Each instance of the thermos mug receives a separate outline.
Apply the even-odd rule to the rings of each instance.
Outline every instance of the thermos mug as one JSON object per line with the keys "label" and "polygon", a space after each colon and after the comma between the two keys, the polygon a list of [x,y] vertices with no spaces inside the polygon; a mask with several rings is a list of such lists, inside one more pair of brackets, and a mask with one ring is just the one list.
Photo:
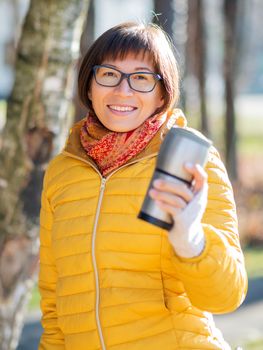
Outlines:
{"label": "thermos mug", "polygon": [[184,169],[184,165],[187,161],[193,164],[197,163],[204,167],[207,161],[209,148],[213,142],[201,136],[197,135],[190,130],[178,127],[172,127],[164,139],[159,152],[157,159],[156,167],[149,186],[140,212],[138,218],[142,219],[148,222],[167,230],[171,229],[173,225],[173,221],[171,215],[170,215],[159,208],[155,202],[148,194],[149,190],[153,187],[152,184],[155,179],[161,179],[176,183],[181,182],[185,183],[190,187],[193,179],[191,175]]}

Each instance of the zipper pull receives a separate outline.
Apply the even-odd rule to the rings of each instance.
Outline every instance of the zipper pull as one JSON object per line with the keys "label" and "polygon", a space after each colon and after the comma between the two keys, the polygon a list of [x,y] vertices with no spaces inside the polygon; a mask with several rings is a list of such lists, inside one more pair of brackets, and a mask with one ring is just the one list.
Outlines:
{"label": "zipper pull", "polygon": [[100,185],[101,189],[101,190],[105,188],[106,178],[103,177],[101,181],[101,187]]}

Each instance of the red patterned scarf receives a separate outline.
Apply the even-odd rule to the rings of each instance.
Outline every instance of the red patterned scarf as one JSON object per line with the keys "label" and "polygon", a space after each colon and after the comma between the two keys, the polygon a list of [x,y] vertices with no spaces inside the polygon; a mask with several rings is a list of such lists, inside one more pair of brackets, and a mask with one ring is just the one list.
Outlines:
{"label": "red patterned scarf", "polygon": [[136,129],[128,132],[113,132],[104,127],[96,117],[89,113],[80,131],[80,137],[81,143],[86,152],[96,163],[102,175],[104,176],[123,165],[132,158],[142,151],[154,136],[165,121],[167,115],[156,115],[147,119],[143,124]]}

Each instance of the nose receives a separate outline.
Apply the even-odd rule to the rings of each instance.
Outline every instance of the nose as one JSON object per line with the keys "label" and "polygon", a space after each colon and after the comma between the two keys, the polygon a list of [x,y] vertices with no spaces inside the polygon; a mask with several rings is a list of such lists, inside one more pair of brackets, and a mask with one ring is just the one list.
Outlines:
{"label": "nose", "polygon": [[119,85],[118,84],[115,88],[115,93],[119,95],[128,96],[132,95],[133,94],[133,90],[130,87],[128,81],[127,77],[123,78]]}

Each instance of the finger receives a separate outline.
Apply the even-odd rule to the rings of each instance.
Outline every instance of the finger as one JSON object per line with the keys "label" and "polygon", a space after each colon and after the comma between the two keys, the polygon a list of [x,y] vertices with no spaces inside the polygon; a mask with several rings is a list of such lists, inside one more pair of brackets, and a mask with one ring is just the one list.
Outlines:
{"label": "finger", "polygon": [[207,181],[207,174],[203,167],[199,164],[196,164],[186,163],[184,166],[187,171],[192,175],[193,179],[193,192],[195,193],[199,192],[204,185]]}
{"label": "finger", "polygon": [[177,208],[168,204],[162,202],[158,200],[156,200],[156,203],[160,209],[171,215],[174,219],[182,212],[182,209]]}
{"label": "finger", "polygon": [[186,184],[177,182],[177,183],[170,181],[158,179],[153,182],[153,184],[154,188],[160,191],[167,192],[178,196],[188,203],[188,202],[192,200],[193,196],[193,194],[189,187]]}
{"label": "finger", "polygon": [[183,209],[187,206],[187,202],[180,197],[178,196],[167,192],[159,191],[155,189],[151,189],[149,192],[150,197],[154,199],[162,202],[162,203],[170,205],[177,208]]}

